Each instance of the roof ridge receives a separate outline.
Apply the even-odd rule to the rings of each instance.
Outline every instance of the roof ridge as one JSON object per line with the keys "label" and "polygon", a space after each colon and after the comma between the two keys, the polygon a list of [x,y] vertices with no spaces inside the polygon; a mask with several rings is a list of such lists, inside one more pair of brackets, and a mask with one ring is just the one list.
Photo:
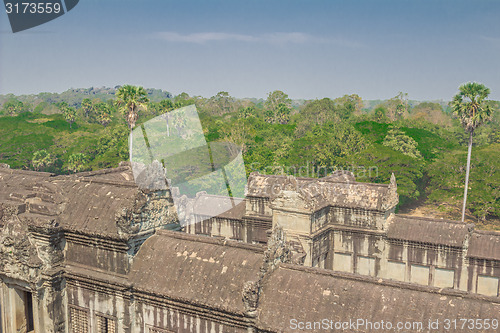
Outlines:
{"label": "roof ridge", "polygon": [[223,195],[215,194],[203,193],[199,192],[196,194],[200,193],[197,198],[206,197],[210,197],[225,198],[239,200],[243,200],[241,201],[247,200],[244,198],[234,197]]}
{"label": "roof ridge", "polygon": [[476,230],[476,229],[472,232],[474,233],[486,235],[488,235],[500,237],[500,231],[494,230]]}
{"label": "roof ridge", "polygon": [[157,235],[163,236],[195,242],[224,246],[243,249],[258,253],[263,253],[265,249],[260,245],[246,243],[230,240],[200,235],[197,235],[174,231],[164,229],[160,229],[156,231]]}
{"label": "roof ridge", "polygon": [[128,181],[124,181],[105,179],[91,179],[84,177],[83,177],[79,179],[81,182],[85,182],[99,184],[104,184],[117,186],[122,187],[136,188],[139,189],[139,188],[135,182]]}
{"label": "roof ridge", "polygon": [[[378,187],[388,187],[389,185],[390,184],[371,183],[359,182],[355,180],[354,181],[340,180],[324,179],[328,177],[315,178],[309,177],[297,177],[292,175],[295,179],[302,181],[317,182],[334,183],[349,184],[362,185]],[[268,178],[273,178],[277,179],[282,178],[280,179],[285,179],[291,175],[269,175],[257,173],[253,173],[253,176],[260,176]],[[249,178],[252,177],[252,173],[249,177]]]}
{"label": "roof ridge", "polygon": [[335,271],[316,267],[310,267],[294,264],[290,264],[280,263],[278,268],[304,272],[306,273],[327,276],[335,277],[343,279],[364,282],[373,284],[406,289],[436,294],[465,298],[488,301],[489,302],[500,303],[500,298],[471,293],[456,289],[443,288],[421,285],[407,282],[356,274],[352,273]]}
{"label": "roof ridge", "polygon": [[121,172],[130,170],[130,168],[126,166],[118,166],[120,167],[102,169],[90,171],[86,171],[73,174],[76,176],[85,177],[89,177],[94,176]]}
{"label": "roof ridge", "polygon": [[434,222],[444,222],[448,223],[457,224],[465,226],[472,224],[473,223],[462,222],[462,221],[446,219],[436,218],[426,217],[416,216],[405,214],[395,214],[395,217],[399,217],[408,219],[412,219],[425,221]]}
{"label": "roof ridge", "polygon": [[36,176],[42,177],[43,176],[48,177],[52,177],[57,175],[54,173],[49,172],[45,172],[29,170],[20,169],[4,168],[0,168],[0,172],[1,172],[9,174],[18,174]]}

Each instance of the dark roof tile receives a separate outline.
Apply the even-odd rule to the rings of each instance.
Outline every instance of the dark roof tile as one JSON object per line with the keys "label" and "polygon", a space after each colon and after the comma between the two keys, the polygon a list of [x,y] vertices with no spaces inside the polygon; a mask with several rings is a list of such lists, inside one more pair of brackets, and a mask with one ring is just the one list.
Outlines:
{"label": "dark roof tile", "polygon": [[[500,312],[500,303],[490,298],[470,295],[463,292],[418,286],[372,278],[332,272],[324,270],[292,265],[282,265],[265,280],[259,302],[257,323],[260,328],[270,331],[281,332],[295,332],[291,325],[292,320],[299,322],[320,322],[325,319],[338,322],[361,319],[372,322],[389,322],[395,325],[399,322],[421,322],[426,326],[429,320],[440,319],[441,323],[444,319],[457,318],[496,318]],[[371,332],[375,330],[359,326],[357,330],[349,329],[345,331]],[[444,325],[440,325],[438,332],[445,332]]]}
{"label": "dark roof tile", "polygon": [[180,300],[183,300],[214,307],[224,311],[233,311],[241,314],[245,311],[241,296],[245,282],[257,280],[263,256],[261,247],[229,241],[218,240],[208,237],[196,236],[162,230],[147,240],[142,246],[135,258],[131,269],[130,278],[135,288]]}
{"label": "dark roof tile", "polygon": [[494,260],[500,260],[500,233],[498,232],[476,231],[472,233],[469,245],[468,252],[468,256],[476,258]]}
{"label": "dark roof tile", "polygon": [[388,238],[407,241],[426,243],[456,247],[463,246],[465,240],[472,226],[467,224],[456,221],[445,220],[417,217],[400,215],[396,215],[390,220],[387,234]]}

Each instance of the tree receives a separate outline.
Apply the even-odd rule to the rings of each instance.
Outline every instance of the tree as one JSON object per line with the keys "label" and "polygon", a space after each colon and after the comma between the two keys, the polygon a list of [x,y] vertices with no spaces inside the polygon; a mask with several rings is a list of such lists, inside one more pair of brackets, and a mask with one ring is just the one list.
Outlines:
{"label": "tree", "polygon": [[228,92],[222,91],[216,94],[213,98],[213,100],[215,104],[218,111],[214,114],[218,115],[222,115],[230,112],[231,110],[231,106],[234,101],[232,97],[230,96]]}
{"label": "tree", "polygon": [[187,124],[186,117],[185,113],[183,109],[179,110],[178,110],[171,115],[172,126],[177,129],[178,136],[181,136],[182,131],[181,131]]}
{"label": "tree", "polygon": [[361,133],[355,129],[352,125],[346,123],[332,122],[316,126],[303,137],[293,142],[293,148],[290,153],[290,161],[296,168],[300,168],[306,164],[312,166],[315,174],[326,176],[326,173],[332,172],[334,168],[346,166],[345,161],[348,157],[364,149],[368,144],[364,139]]}
{"label": "tree", "polygon": [[[270,92],[264,104],[266,111],[271,111],[274,116],[273,123],[279,122],[278,116],[280,106],[282,108],[283,107],[282,104],[289,109],[291,108],[291,99],[288,98],[288,95],[281,91],[277,90],[276,91]],[[270,115],[270,112],[265,116]],[[282,109],[281,113],[285,110]]]}
{"label": "tree", "polygon": [[399,92],[397,96],[395,98],[400,102],[397,104],[396,111],[396,117],[399,119],[403,117],[404,115],[408,113],[408,93]]}
{"label": "tree", "polygon": [[15,99],[12,99],[8,101],[3,105],[3,108],[6,112],[8,115],[13,116],[16,114],[23,113],[21,112],[27,111],[25,106],[24,103]]}
{"label": "tree", "polygon": [[88,98],[86,98],[82,100],[81,107],[84,113],[85,117],[89,118],[89,115],[93,108],[93,104],[91,100]]}
{"label": "tree", "polygon": [[443,111],[442,107],[439,103],[431,102],[421,102],[412,109],[412,113],[410,119],[420,121],[422,120],[430,122],[434,124],[445,126],[451,125],[451,117]]}
{"label": "tree", "polygon": [[467,162],[465,184],[462,212],[462,222],[464,222],[467,196],[470,168],[471,154],[474,131],[483,123],[489,120],[492,114],[492,107],[486,100],[491,90],[484,85],[476,82],[469,82],[459,86],[459,93],[455,95],[451,103],[451,106],[455,115],[457,115],[461,123],[465,130],[469,135]]}
{"label": "tree", "polygon": [[384,139],[383,144],[385,146],[393,149],[413,158],[419,159],[423,158],[420,152],[417,148],[418,143],[412,138],[408,136],[400,130],[396,128],[393,128],[388,131],[387,135]]}
{"label": "tree", "polygon": [[300,113],[300,119],[297,127],[296,132],[297,137],[301,137],[305,135],[310,130],[315,126],[325,124],[326,122],[339,120],[336,115],[336,109],[335,104],[330,98],[324,98],[320,100],[315,100],[308,103]]}
{"label": "tree", "polygon": [[171,99],[163,99],[159,104],[159,110],[160,114],[163,114],[167,112],[171,111],[175,108],[174,104]]}
{"label": "tree", "polygon": [[393,172],[397,176],[397,183],[398,193],[400,197],[399,206],[402,206],[419,198],[421,194],[418,184],[422,182],[423,173],[425,162],[423,159],[415,159],[377,143],[373,143],[366,149],[356,154],[350,154],[347,158],[350,165],[352,162],[352,170],[356,177],[357,182],[387,183],[391,177]]}
{"label": "tree", "polygon": [[385,123],[390,122],[389,118],[386,116],[386,112],[387,112],[386,108],[382,106],[378,106],[374,111],[373,119],[377,122],[380,123]]}
{"label": "tree", "polygon": [[146,90],[142,87],[138,87],[130,85],[124,85],[117,90],[116,97],[116,104],[118,105],[119,109],[126,117],[129,128],[131,131],[135,126],[136,122],[138,118],[138,113],[140,109],[147,110],[147,105],[149,101]]}
{"label": "tree", "polygon": [[93,106],[94,111],[96,114],[96,119],[99,123],[105,127],[111,122],[111,112],[110,107],[107,103],[103,102],[99,102]]}
{"label": "tree", "polygon": [[279,104],[283,103],[289,107],[291,106],[291,101],[288,96],[288,95],[283,92],[279,90],[275,90],[277,91],[270,92],[265,102],[265,106],[267,109],[276,110]]}
{"label": "tree", "polygon": [[[471,189],[467,199],[467,204],[469,212],[478,219],[478,222],[487,223],[487,218],[490,217],[492,221],[500,218],[500,178],[500,166],[498,162],[500,159],[500,143],[476,148],[475,153],[471,158],[471,162],[474,166],[474,172],[470,174],[470,185]],[[440,205],[440,208],[450,213],[455,213],[455,207],[460,207],[463,201],[461,197],[463,191],[461,187],[466,171],[462,161],[466,158],[466,153],[462,150],[458,149],[442,155],[427,166],[426,171],[429,177],[429,182],[425,189],[428,194],[428,201]],[[462,214],[460,208],[458,214]]]}
{"label": "tree", "polygon": [[[170,99],[163,99],[158,105],[158,110],[160,115],[167,113],[175,109],[177,103],[173,104],[175,103]],[[167,135],[169,138],[170,134],[170,125],[169,121],[170,117],[166,117],[167,127]]]}
{"label": "tree", "polygon": [[276,113],[275,111],[276,120],[278,123],[283,124],[287,124],[290,118],[291,109],[285,104],[284,103],[280,103],[277,108]]}
{"label": "tree", "polygon": [[70,107],[67,103],[63,101],[58,104],[59,109],[62,113],[66,121],[70,124],[70,128],[72,128],[72,123],[76,122],[75,121],[76,115],[76,110],[74,107]]}
{"label": "tree", "polygon": [[363,106],[363,102],[361,98],[356,94],[352,94],[350,95],[345,95],[341,97],[334,100],[337,107],[336,113],[343,119],[348,119],[352,114],[357,116],[361,115],[361,111]]}
{"label": "tree", "polygon": [[247,107],[240,107],[238,111],[238,118],[243,119],[249,118],[255,115],[255,107],[253,106],[249,106]]}
{"label": "tree", "polygon": [[74,172],[74,173],[79,172],[85,170],[85,165],[87,162],[87,157],[82,153],[75,153],[71,155],[70,154],[68,161],[68,170]]}
{"label": "tree", "polygon": [[174,97],[173,101],[174,103],[174,107],[175,109],[190,105],[194,103],[194,99],[189,96],[190,95],[185,92],[182,92],[182,93]]}
{"label": "tree", "polygon": [[55,158],[49,153],[44,149],[36,151],[33,155],[32,162],[32,163],[34,170],[37,171],[47,170],[53,166],[55,162]]}
{"label": "tree", "polygon": [[384,103],[386,107],[387,111],[387,115],[391,121],[394,121],[402,118],[408,114],[408,93],[399,92],[396,96],[390,99]]}
{"label": "tree", "polygon": [[275,112],[273,110],[269,109],[267,109],[264,113],[264,118],[265,122],[273,124],[275,120]]}
{"label": "tree", "polygon": [[64,112],[63,112],[65,120],[70,124],[70,129],[72,128],[72,124],[75,122],[76,112],[75,108],[73,107],[69,107],[67,108],[66,108]]}

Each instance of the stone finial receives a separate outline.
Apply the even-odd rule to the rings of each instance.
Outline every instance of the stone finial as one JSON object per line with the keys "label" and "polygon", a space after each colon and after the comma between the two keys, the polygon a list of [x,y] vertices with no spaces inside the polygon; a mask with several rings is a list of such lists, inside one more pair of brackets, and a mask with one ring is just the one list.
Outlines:
{"label": "stone finial", "polygon": [[242,300],[246,309],[247,313],[252,314],[256,311],[258,303],[260,293],[261,289],[260,285],[260,281],[247,281],[244,285],[242,293]]}
{"label": "stone finial", "polygon": [[292,255],[291,250],[286,240],[286,236],[285,232],[281,226],[277,225],[272,230],[271,236],[268,240],[268,245],[266,250],[264,253],[264,262],[260,271],[264,274],[270,273],[277,267],[279,263],[290,263]]}
{"label": "stone finial", "polygon": [[286,178],[284,185],[284,190],[291,191],[297,191],[298,189],[298,183],[296,177],[295,177],[292,175],[288,175]]}
{"label": "stone finial", "polygon": [[129,161],[122,161],[120,162],[119,163],[119,167],[127,167],[131,168],[131,162]]}
{"label": "stone finial", "polygon": [[276,269],[279,263],[292,263],[292,254],[291,249],[286,240],[286,233],[280,225],[273,227],[271,235],[268,240],[267,248],[265,252],[263,261],[257,281],[247,281],[244,286],[242,292],[242,300],[245,306],[247,314],[253,316],[257,308],[263,279],[269,274]]}
{"label": "stone finial", "polygon": [[389,188],[393,188],[397,189],[396,179],[394,173],[392,173],[390,180]]}
{"label": "stone finial", "polygon": [[386,210],[390,209],[396,205],[397,205],[399,201],[399,197],[397,191],[397,186],[396,179],[394,173],[392,173],[390,180],[390,182],[386,194],[383,199],[381,209]]}

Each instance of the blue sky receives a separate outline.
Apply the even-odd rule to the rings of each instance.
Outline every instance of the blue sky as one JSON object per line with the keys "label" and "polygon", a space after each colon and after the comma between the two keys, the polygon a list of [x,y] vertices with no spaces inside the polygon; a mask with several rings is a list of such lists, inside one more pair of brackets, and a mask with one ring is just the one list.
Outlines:
{"label": "blue sky", "polygon": [[36,28],[12,34],[5,11],[0,14],[0,93],[20,93],[60,92],[70,88],[110,86],[128,83],[167,90],[175,94],[183,92],[209,97],[223,90],[237,97],[265,97],[268,92],[278,89],[287,92],[292,99],[334,97],[357,92],[363,99],[383,99],[393,97],[400,91],[408,93],[411,100],[451,99],[460,84],[469,81],[480,81],[492,90],[491,98],[500,100],[500,0],[279,0],[176,0],[82,0],[73,10],[59,18]]}

